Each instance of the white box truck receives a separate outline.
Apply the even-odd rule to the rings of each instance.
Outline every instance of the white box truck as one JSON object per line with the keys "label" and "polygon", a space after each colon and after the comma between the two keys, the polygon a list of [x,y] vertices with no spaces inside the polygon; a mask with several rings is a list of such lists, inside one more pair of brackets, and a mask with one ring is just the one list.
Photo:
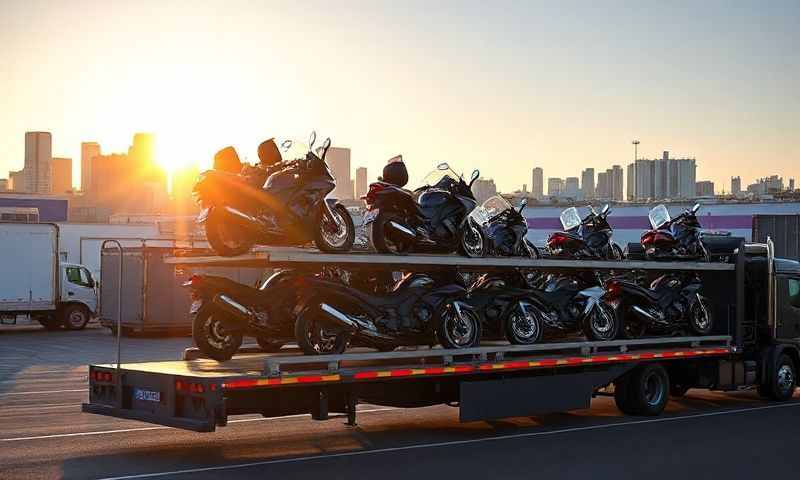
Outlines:
{"label": "white box truck", "polygon": [[58,228],[55,224],[39,223],[34,224],[14,223],[0,223],[0,319],[1,324],[22,324],[21,316],[30,321],[37,321],[48,329],[66,328],[75,330],[82,329],[95,314],[97,307],[96,285],[89,270],[82,265],[60,262],[58,252]]}

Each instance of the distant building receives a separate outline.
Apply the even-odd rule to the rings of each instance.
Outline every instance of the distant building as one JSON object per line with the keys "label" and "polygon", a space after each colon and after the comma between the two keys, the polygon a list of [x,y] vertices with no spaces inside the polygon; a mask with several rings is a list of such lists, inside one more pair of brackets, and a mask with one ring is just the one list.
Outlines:
{"label": "distant building", "polygon": [[582,171],[581,176],[581,192],[583,198],[589,200],[595,198],[595,172],[594,168],[587,168]]}
{"label": "distant building", "polygon": [[350,168],[351,150],[347,148],[331,147],[328,152],[326,157],[326,161],[331,168],[333,174],[336,180],[336,186],[330,196],[342,200],[352,200],[354,191]]}
{"label": "distant building", "polygon": [[69,203],[68,198],[49,195],[10,193],[4,193],[0,195],[0,209],[6,212],[17,211],[27,216],[34,211],[38,214],[38,221],[43,222],[66,222],[68,219]]}
{"label": "distant building", "polygon": [[368,173],[366,167],[360,167],[356,169],[355,176],[355,195],[356,199],[360,199],[361,197],[365,196],[368,190]]}
{"label": "distant building", "polygon": [[495,183],[493,179],[487,179],[479,178],[473,183],[472,188],[473,193],[475,197],[479,204],[483,203],[485,201],[489,198],[493,196],[497,195],[497,191]]}
{"label": "distant building", "polygon": [[793,192],[795,189],[795,180],[794,178],[790,178],[789,180],[788,187],[788,191]]}
{"label": "distant building", "polygon": [[565,183],[563,179],[555,177],[550,177],[552,178],[548,178],[548,196],[558,198],[563,196],[565,189]]}
{"label": "distant building", "polygon": [[772,175],[768,177],[757,179],[755,183],[748,185],[747,191],[752,194],[758,196],[778,193],[784,191],[784,186],[783,179],[777,175]]}
{"label": "distant building", "polygon": [[742,190],[741,189],[741,179],[740,175],[735,177],[731,177],[731,194],[736,195],[740,194]]}
{"label": "distant building", "polygon": [[610,199],[611,195],[611,189],[610,185],[609,170],[604,172],[598,172],[597,179],[596,194],[594,198],[604,200]]}
{"label": "distant building", "polygon": [[0,192],[5,192],[9,190],[9,180],[7,179],[0,179]]}
{"label": "distant building", "polygon": [[24,169],[19,171],[9,171],[9,181],[8,190],[21,193],[26,191],[26,186],[25,173]]}
{"label": "distant building", "polygon": [[544,193],[543,186],[544,188],[543,175],[543,168],[537,167],[532,170],[531,192],[534,198],[540,200],[544,197]]}
{"label": "distant building", "polygon": [[92,179],[91,175],[93,162],[95,158],[101,155],[101,148],[99,144],[95,142],[83,142],[81,145],[81,182],[80,187],[83,192],[90,192],[92,188]]}
{"label": "distant building", "polygon": [[52,193],[57,194],[64,194],[72,191],[72,159],[68,158],[59,158],[53,157],[51,164],[51,171]]}
{"label": "distant building", "polygon": [[568,198],[575,199],[579,199],[580,194],[579,181],[578,177],[566,177],[564,185],[564,192],[563,196]]}
{"label": "distant building", "polygon": [[632,163],[627,166],[626,200],[631,201],[636,199],[635,188],[635,165],[636,164]]}
{"label": "distant building", "polygon": [[26,132],[25,137],[25,162],[24,167],[25,191],[30,193],[45,194],[51,193],[51,172],[52,150],[52,138],[50,132]]}
{"label": "distant building", "polygon": [[696,172],[696,160],[692,158],[669,158],[669,151],[664,151],[662,158],[654,160],[642,159],[637,159],[632,169],[628,166],[630,183],[633,178],[634,184],[633,189],[628,188],[628,193],[633,195],[635,199],[640,201],[670,199],[684,199],[693,198],[695,194]]}
{"label": "distant building", "polygon": [[622,167],[618,165],[613,165],[611,169],[607,171],[609,178],[608,180],[609,186],[610,199],[620,202],[624,200],[623,183],[624,185],[624,175]]}
{"label": "distant building", "polygon": [[696,197],[712,197],[715,195],[714,184],[712,181],[697,181],[696,184]]}

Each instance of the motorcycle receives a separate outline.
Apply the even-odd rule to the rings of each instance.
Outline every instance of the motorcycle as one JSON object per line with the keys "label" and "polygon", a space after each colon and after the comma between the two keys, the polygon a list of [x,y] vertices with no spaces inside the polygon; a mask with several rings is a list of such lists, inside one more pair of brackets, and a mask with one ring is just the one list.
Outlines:
{"label": "motorcycle", "polygon": [[[255,185],[251,177],[239,174],[242,165],[233,165],[204,172],[194,186],[193,194],[202,209],[196,221],[205,226],[206,237],[212,249],[221,256],[236,256],[247,252],[256,243],[271,245],[302,245],[313,241],[320,250],[327,252],[345,252],[350,250],[355,238],[355,230],[352,219],[344,205],[333,199],[324,198],[335,188],[335,178],[325,162],[325,157],[330,146],[330,139],[327,139],[317,154],[312,149],[316,136],[312,133],[308,148],[291,142],[284,142],[285,155],[295,159],[279,164],[282,168],[269,176],[262,187]],[[298,155],[290,155],[293,148]]]}
{"label": "motorcycle", "polygon": [[278,271],[270,276],[257,288],[246,286],[224,277],[208,275],[193,275],[183,286],[190,289],[193,302],[190,311],[192,318],[192,335],[195,343],[204,354],[219,361],[229,360],[239,349],[244,335],[254,336],[262,350],[268,352],[277,352],[286,343],[291,342],[294,338],[294,309],[296,302],[296,293],[295,286],[299,277],[292,271]]}
{"label": "motorcycle", "polygon": [[446,282],[437,282],[429,275],[415,273],[404,275],[389,293],[383,294],[367,293],[343,284],[322,279],[308,279],[302,290],[308,294],[301,300],[295,328],[295,337],[303,352],[312,355],[324,353],[319,347],[321,343],[330,342],[330,333],[327,338],[321,331],[334,332],[337,338],[344,338],[331,353],[342,353],[349,342],[387,351],[400,346],[441,344],[445,348],[466,348],[478,345],[481,334],[480,316],[466,303],[461,300],[466,291],[463,285]]}
{"label": "motorcycle", "polygon": [[615,310],[602,300],[607,293],[602,287],[595,285],[589,286],[576,278],[559,276],[551,278],[543,290],[530,290],[531,307],[533,312],[541,318],[544,329],[551,331],[556,336],[562,336],[572,333],[581,333],[592,341],[607,341],[615,339],[619,332],[619,322]]}
{"label": "motorcycle", "polygon": [[469,184],[446,163],[442,163],[426,177],[424,186],[411,192],[397,185],[386,182],[376,182],[371,184],[365,197],[367,211],[364,220],[372,246],[380,253],[404,254],[410,252],[449,253],[457,250],[466,256],[475,257],[483,256],[485,248],[480,229],[468,216],[478,204],[470,187],[480,175],[478,170],[473,171]]}
{"label": "motorcycle", "polygon": [[576,208],[572,207],[565,209],[560,215],[563,231],[552,233],[548,239],[547,246],[549,253],[555,257],[578,259],[596,259],[619,260],[623,259],[621,247],[612,241],[613,230],[607,219],[610,212],[610,207],[606,204],[598,214],[593,207],[589,205],[589,213],[585,218],[581,219]]}
{"label": "motorcycle", "polygon": [[526,199],[521,200],[518,208],[514,208],[507,200],[499,195],[488,198],[480,207],[474,209],[470,214],[470,218],[480,229],[482,238],[485,240],[484,251],[485,256],[520,256],[534,258],[541,258],[536,246],[529,242],[525,237],[528,230],[527,223],[522,213],[527,203]]}
{"label": "motorcycle", "polygon": [[605,284],[606,293],[602,302],[617,311],[623,319],[622,333],[625,338],[638,338],[648,333],[660,335],[669,335],[683,332],[688,329],[689,333],[700,336],[707,335],[712,331],[714,320],[709,302],[702,294],[702,283],[697,276],[670,274],[657,277],[648,288],[637,283],[620,278],[609,279]]}

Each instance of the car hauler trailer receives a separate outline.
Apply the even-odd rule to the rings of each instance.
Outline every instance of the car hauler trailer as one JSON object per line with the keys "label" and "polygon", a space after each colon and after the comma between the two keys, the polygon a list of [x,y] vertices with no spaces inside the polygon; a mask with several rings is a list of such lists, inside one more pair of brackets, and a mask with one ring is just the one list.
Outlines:
{"label": "car hauler trailer", "polygon": [[363,254],[328,255],[294,249],[272,249],[236,258],[202,257],[173,258],[166,261],[189,268],[193,265],[284,267],[317,271],[323,266],[385,268],[391,270],[450,268],[482,271],[521,267],[552,271],[588,270],[694,271],[702,276],[716,313],[715,331],[710,336],[655,338],[601,342],[567,342],[522,346],[501,345],[458,350],[421,347],[417,350],[304,357],[291,350],[275,354],[242,353],[225,363],[201,358],[190,348],[184,361],[90,365],[90,402],[83,405],[83,411],[199,431],[212,431],[227,424],[228,415],[259,414],[269,417],[306,413],[321,421],[333,413],[347,414],[349,424],[355,424],[357,402],[396,407],[413,407],[443,404],[459,406],[462,421],[533,415],[588,407],[592,396],[613,390],[617,406],[627,414],[654,415],[661,413],[670,394],[681,395],[690,387],[729,391],[755,387],[765,396],[780,401],[792,396],[796,382],[800,328],[800,263],[774,258],[771,244],[746,245],[742,242],[734,263],[567,261],[490,258],[484,259],[418,255],[399,257]]}

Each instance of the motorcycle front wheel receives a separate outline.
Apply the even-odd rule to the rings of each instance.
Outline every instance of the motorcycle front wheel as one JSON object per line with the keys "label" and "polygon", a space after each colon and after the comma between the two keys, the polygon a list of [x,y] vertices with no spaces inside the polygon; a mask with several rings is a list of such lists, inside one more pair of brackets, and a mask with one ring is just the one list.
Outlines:
{"label": "motorcycle front wheel", "polygon": [[711,307],[700,297],[692,304],[689,312],[688,313],[689,317],[688,322],[691,333],[699,336],[708,335],[713,330],[713,316],[711,312]]}
{"label": "motorcycle front wheel", "polygon": [[472,258],[480,258],[486,256],[486,242],[482,231],[475,223],[468,219],[460,234],[459,250],[462,255]]}
{"label": "motorcycle front wheel", "polygon": [[349,342],[349,335],[326,326],[318,319],[319,312],[316,309],[308,307],[303,310],[298,316],[295,323],[295,338],[301,350],[307,355],[317,355],[340,354],[346,350]]}
{"label": "motorcycle front wheel", "polygon": [[315,244],[320,251],[331,253],[338,253],[347,252],[352,248],[355,238],[355,230],[354,223],[351,216],[345,207],[340,204],[336,204],[331,210],[335,221],[335,225],[323,215],[321,216],[315,237]]}
{"label": "motorcycle front wheel", "polygon": [[481,320],[477,313],[470,309],[461,309],[459,313],[454,304],[450,303],[444,308],[439,320],[439,327],[437,331],[438,340],[443,347],[449,349],[460,349],[478,346],[480,342],[481,330]]}
{"label": "motorcycle front wheel", "polygon": [[224,321],[226,315],[212,308],[201,308],[194,318],[192,328],[192,336],[195,343],[202,353],[215,360],[220,361],[226,361],[232,358],[234,354],[238,351],[242,343],[242,333],[239,331],[231,331],[225,327]]}
{"label": "motorcycle front wheel", "polygon": [[586,335],[593,341],[607,341],[614,340],[617,336],[619,328],[619,323],[617,319],[616,313],[612,307],[604,303],[600,302],[591,311],[586,321]]}
{"label": "motorcycle front wheel", "polygon": [[253,241],[243,232],[230,222],[226,222],[224,216],[214,211],[205,222],[206,239],[214,252],[221,256],[230,257],[241,255],[248,252],[253,245]]}
{"label": "motorcycle front wheel", "polygon": [[518,303],[508,315],[505,321],[505,325],[506,337],[511,344],[522,345],[531,345],[536,343],[541,339],[543,331],[541,320],[541,316],[530,307],[525,309]]}

